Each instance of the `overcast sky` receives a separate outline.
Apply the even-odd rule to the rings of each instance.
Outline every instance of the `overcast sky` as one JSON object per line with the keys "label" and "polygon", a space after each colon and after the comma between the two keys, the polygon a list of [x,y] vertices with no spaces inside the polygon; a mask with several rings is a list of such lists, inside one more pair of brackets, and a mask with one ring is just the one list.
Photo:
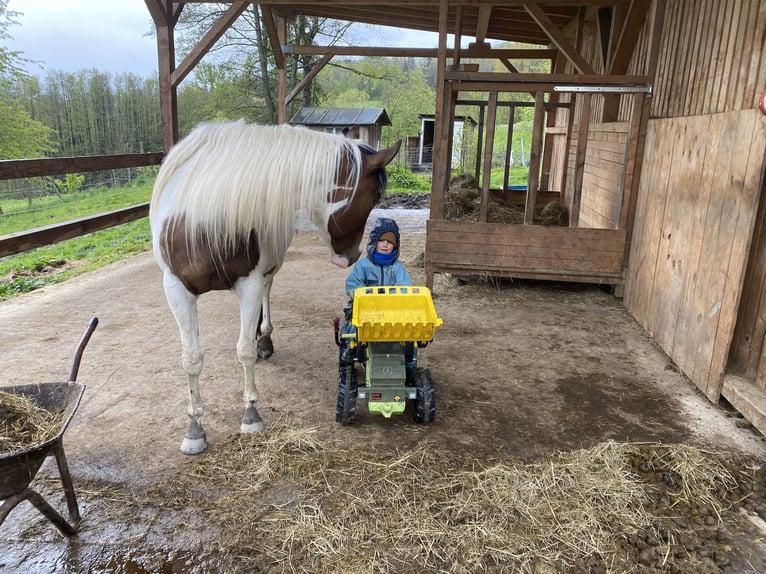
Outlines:
{"label": "overcast sky", "polygon": [[[48,71],[60,71],[73,72],[86,69],[96,69],[103,72],[136,74],[142,77],[152,76],[157,73],[156,39],[146,35],[153,30],[153,24],[144,0],[9,0],[8,9],[22,14],[17,17],[18,24],[10,27],[8,31],[13,38],[5,43],[8,49],[22,51],[27,59],[39,62],[43,66],[29,66],[28,72],[42,77]],[[437,47],[436,35],[419,32],[383,29],[376,32],[365,31],[366,45],[388,45],[428,47]]]}

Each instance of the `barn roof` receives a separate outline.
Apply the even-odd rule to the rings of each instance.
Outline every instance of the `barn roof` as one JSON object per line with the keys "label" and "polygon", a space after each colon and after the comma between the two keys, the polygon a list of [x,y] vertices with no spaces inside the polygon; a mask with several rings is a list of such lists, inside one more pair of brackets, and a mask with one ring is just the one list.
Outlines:
{"label": "barn roof", "polygon": [[317,126],[346,126],[391,125],[391,121],[384,108],[335,108],[303,107],[298,110],[289,123],[296,125]]}
{"label": "barn roof", "polygon": [[[460,33],[465,36],[475,37],[480,43],[486,40],[512,41],[546,46],[551,43],[550,29],[560,30],[576,20],[582,6],[593,8],[621,5],[630,6],[631,0],[591,0],[583,2],[576,0],[538,0],[534,2],[519,0],[451,0],[448,27],[450,33],[454,32],[459,22]],[[433,32],[439,32],[439,16],[440,0],[390,0],[382,3],[371,0],[316,0],[312,2],[283,0],[267,0],[258,3],[270,7],[275,14],[291,19],[299,15],[315,16],[378,25]],[[460,8],[459,16],[455,8]]]}

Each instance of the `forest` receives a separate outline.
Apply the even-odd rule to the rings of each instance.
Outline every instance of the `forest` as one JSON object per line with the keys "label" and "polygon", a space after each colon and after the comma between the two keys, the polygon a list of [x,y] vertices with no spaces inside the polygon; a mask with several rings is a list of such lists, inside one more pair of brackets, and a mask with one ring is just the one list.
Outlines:
{"label": "forest", "polygon": [[[65,157],[162,151],[162,143],[158,78],[88,69],[73,73],[51,70],[38,77],[23,71],[24,54],[10,51],[2,44],[12,33],[18,14],[7,10],[8,0],[0,0],[0,124],[4,133],[0,134],[0,159],[21,159],[41,157]],[[276,123],[277,75],[257,4],[250,7],[220,41],[213,52],[178,89],[178,112],[181,137],[200,122],[242,118],[257,123]],[[383,107],[394,124],[383,129],[383,145],[418,134],[420,126],[418,114],[434,114],[436,72],[434,61],[428,59],[355,57],[334,59],[289,106],[288,119],[302,106],[335,107]],[[302,17],[288,24],[288,43],[327,45],[348,43],[349,23]],[[222,10],[217,4],[187,4],[176,27],[178,59],[194,46]],[[107,183],[99,173],[33,183],[42,192],[67,192]],[[519,148],[513,157],[523,162],[528,144],[532,109],[516,109],[513,146]],[[292,56],[288,68],[288,92],[310,72],[317,60],[317,56]],[[496,133],[496,153],[500,159],[505,154],[506,132],[501,126]],[[537,61],[514,62],[520,70],[538,71],[547,64]],[[18,193],[20,182],[4,182],[0,194]],[[507,109],[500,109],[499,126],[508,125]],[[469,116],[476,113],[476,108],[456,111]],[[112,185],[125,175],[111,174]],[[527,94],[512,94],[516,100],[530,98]]]}

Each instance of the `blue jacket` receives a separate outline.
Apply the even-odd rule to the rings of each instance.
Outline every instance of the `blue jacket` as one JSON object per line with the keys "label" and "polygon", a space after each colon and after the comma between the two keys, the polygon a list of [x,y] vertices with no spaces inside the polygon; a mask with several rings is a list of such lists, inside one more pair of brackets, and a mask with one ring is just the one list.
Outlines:
{"label": "blue jacket", "polygon": [[[352,298],[355,290],[360,287],[386,285],[411,285],[411,279],[403,264],[399,260],[400,233],[396,221],[386,218],[378,218],[371,229],[367,247],[367,256],[358,260],[352,269],[345,283],[345,291]],[[394,253],[396,257],[392,264],[386,265],[376,264],[373,260],[373,254],[376,250],[378,237],[389,230],[396,236],[397,247]]]}

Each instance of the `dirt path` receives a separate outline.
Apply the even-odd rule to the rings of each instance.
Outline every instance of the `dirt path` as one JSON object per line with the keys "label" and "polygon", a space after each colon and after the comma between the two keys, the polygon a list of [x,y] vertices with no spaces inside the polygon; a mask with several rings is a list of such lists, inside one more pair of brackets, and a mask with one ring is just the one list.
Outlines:
{"label": "dirt path", "polygon": [[[481,457],[507,457],[530,462],[551,451],[586,448],[607,440],[685,443],[717,452],[736,453],[763,459],[766,452],[765,440],[734,413],[710,404],[675,368],[611,294],[596,286],[485,282],[463,283],[439,275],[434,289],[436,309],[445,322],[432,345],[421,352],[421,364],[431,368],[437,391],[437,421],[431,426],[415,426],[407,415],[387,420],[361,412],[352,426],[339,426],[334,419],[337,365],[330,319],[343,308],[345,271],[331,266],[327,250],[309,230],[298,234],[273,288],[275,356],[259,366],[261,400],[259,409],[267,422],[288,416],[296,425],[317,428],[320,435],[395,447],[428,436],[449,449]],[[106,481],[132,492],[170,478],[184,459],[178,450],[186,425],[187,388],[181,366],[178,334],[162,293],[160,272],[149,252],[64,283],[0,304],[0,358],[4,367],[1,385],[65,380],[74,347],[91,315],[101,321],[84,355],[78,379],[87,385],[83,401],[64,439],[76,488],[86,481]],[[79,538],[69,543],[32,510],[17,508],[0,528],[0,571],[16,572],[143,571],[164,571],[147,565],[153,560],[176,565],[187,559],[188,571],[203,571],[198,545],[216,535],[200,513],[149,508],[131,516],[104,515],[103,502],[80,493],[85,510]],[[238,429],[242,411],[241,371],[235,352],[238,324],[237,300],[231,293],[216,293],[200,298],[200,323],[206,361],[201,381],[206,410],[204,422],[211,448]],[[417,282],[425,281],[416,261],[424,245],[422,212],[411,217],[397,212],[405,232],[403,259]],[[48,486],[55,506],[62,508],[53,470]]]}

